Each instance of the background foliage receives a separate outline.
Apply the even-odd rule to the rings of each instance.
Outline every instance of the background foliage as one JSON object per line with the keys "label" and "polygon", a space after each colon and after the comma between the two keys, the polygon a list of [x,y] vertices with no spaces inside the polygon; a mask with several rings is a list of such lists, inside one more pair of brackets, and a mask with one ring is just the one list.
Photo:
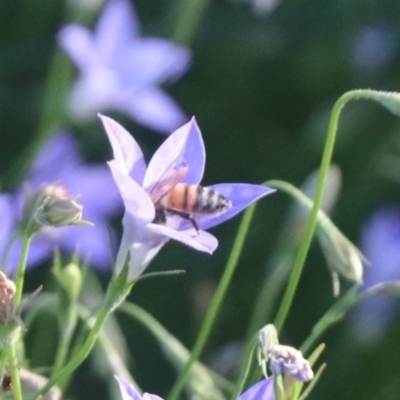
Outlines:
{"label": "background foliage", "polygon": [[[400,91],[400,3],[393,0],[368,1],[285,0],[268,14],[256,15],[250,3],[217,0],[210,3],[192,36],[186,39],[193,51],[193,66],[181,81],[167,88],[189,116],[195,115],[203,133],[207,151],[207,167],[204,183],[225,182],[262,182],[272,178],[283,179],[299,186],[319,164],[331,107],[336,99],[347,90],[359,88]],[[57,46],[54,35],[69,18],[63,1],[25,0],[0,0],[0,169],[3,190],[8,190],[16,183],[15,162],[35,142],[38,132],[49,68]],[[346,235],[357,243],[362,225],[375,208],[387,202],[399,205],[400,185],[400,164],[397,158],[400,150],[399,121],[376,104],[354,103],[344,112],[334,159],[343,172],[343,189],[332,218]],[[212,257],[191,251],[173,242],[163,249],[151,266],[151,271],[185,268],[188,272],[183,276],[142,281],[133,291],[131,299],[149,311],[169,330],[190,347],[195,338],[209,300],[221,274],[239,222],[238,218],[214,230],[221,245]],[[326,335],[327,350],[323,355],[329,367],[310,398],[339,399],[397,399],[400,388],[397,372],[400,366],[400,323],[393,325],[382,340],[365,344],[352,333],[350,317]],[[238,269],[203,359],[210,361],[221,346],[243,339],[255,296],[290,202],[284,194],[279,193],[261,202]],[[283,342],[296,346],[304,340],[314,323],[333,302],[330,279],[319,249],[315,245],[308,261],[294,307],[282,335]],[[131,320],[120,318],[132,355],[128,366],[143,388],[151,387],[153,393],[165,394],[173,381],[174,372],[147,331]],[[173,38],[185,22],[183,3],[178,0],[158,1],[135,1],[145,35]],[[93,125],[77,125],[67,122],[65,128],[75,132],[89,161],[103,162],[111,157],[99,122]],[[29,337],[28,355],[39,365],[45,365],[52,352],[53,322],[44,320]],[[105,384],[91,356],[76,379],[75,398],[100,398]],[[116,117],[131,130],[149,156],[164,138],[160,135],[147,131],[121,116]],[[50,264],[30,272],[27,284],[32,290],[48,278]],[[103,274],[100,279],[106,281],[109,275]]]}

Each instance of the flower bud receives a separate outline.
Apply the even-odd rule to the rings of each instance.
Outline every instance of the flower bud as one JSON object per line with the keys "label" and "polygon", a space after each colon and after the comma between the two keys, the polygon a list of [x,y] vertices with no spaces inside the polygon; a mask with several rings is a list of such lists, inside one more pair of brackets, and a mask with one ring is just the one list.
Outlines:
{"label": "flower bud", "polygon": [[82,285],[82,274],[80,269],[78,265],[74,263],[69,263],[62,271],[61,276],[63,280],[62,284],[69,296],[71,300],[76,300],[80,292]]}
{"label": "flower bud", "polygon": [[28,193],[26,202],[23,211],[22,225],[30,225],[33,232],[37,231],[43,226],[60,227],[74,224],[87,225],[91,225],[90,223],[81,219],[83,207],[75,201],[78,196],[69,196],[66,190],[62,185],[56,184],[43,184],[36,190]]}
{"label": "flower bud", "polygon": [[330,221],[326,220],[324,224],[321,224],[317,231],[317,235],[329,267],[333,273],[337,273],[343,277],[358,284],[362,284],[363,270],[363,261],[366,262],[360,251],[333,225]]}
{"label": "flower bud", "polygon": [[4,324],[8,322],[12,318],[13,312],[13,298],[16,291],[16,287],[13,281],[8,279],[6,275],[0,270],[0,324]]}
{"label": "flower bud", "polygon": [[51,198],[66,198],[68,197],[66,189],[62,185],[56,184],[49,184],[45,183],[45,184],[40,185],[37,189],[32,191],[28,186],[26,189],[26,201],[23,210],[23,216],[22,220],[24,225],[28,224],[32,219],[35,215],[37,211],[43,204],[46,199]]}
{"label": "flower bud", "polygon": [[264,376],[268,378],[266,368],[269,357],[270,351],[273,346],[279,343],[278,340],[276,328],[272,324],[268,324],[259,331],[258,336],[258,346],[257,353],[259,365],[261,366]]}
{"label": "flower bud", "polygon": [[13,281],[9,280],[5,274],[1,271],[0,272],[0,305],[8,303],[10,303],[13,298],[16,291],[16,287]]}
{"label": "flower bud", "polygon": [[70,197],[62,198],[52,197],[48,196],[37,210],[35,214],[35,220],[41,225],[56,227],[66,226],[74,224],[81,220],[83,207],[76,202]]}
{"label": "flower bud", "polygon": [[274,375],[282,375],[284,373],[301,382],[307,382],[311,380],[314,375],[308,360],[305,359],[300,351],[292,347],[276,344],[271,348],[270,355],[270,368]]}

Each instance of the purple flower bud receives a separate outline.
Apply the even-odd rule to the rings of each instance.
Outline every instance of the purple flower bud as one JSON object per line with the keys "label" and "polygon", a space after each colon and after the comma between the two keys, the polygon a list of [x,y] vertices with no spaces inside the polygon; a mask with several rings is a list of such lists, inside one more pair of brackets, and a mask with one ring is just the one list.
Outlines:
{"label": "purple flower bud", "polygon": [[314,375],[309,363],[303,356],[300,351],[292,347],[277,344],[272,347],[270,353],[270,368],[274,375],[281,375],[286,374],[301,382],[307,382],[311,380]]}

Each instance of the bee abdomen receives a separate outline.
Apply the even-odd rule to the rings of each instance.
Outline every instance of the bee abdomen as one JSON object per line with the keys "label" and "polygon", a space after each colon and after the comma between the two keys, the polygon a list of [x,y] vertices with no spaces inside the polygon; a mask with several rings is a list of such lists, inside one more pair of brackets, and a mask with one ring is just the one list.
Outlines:
{"label": "bee abdomen", "polygon": [[193,209],[194,212],[209,214],[219,212],[224,210],[229,207],[229,202],[222,195],[215,191],[201,186],[196,187],[196,198]]}

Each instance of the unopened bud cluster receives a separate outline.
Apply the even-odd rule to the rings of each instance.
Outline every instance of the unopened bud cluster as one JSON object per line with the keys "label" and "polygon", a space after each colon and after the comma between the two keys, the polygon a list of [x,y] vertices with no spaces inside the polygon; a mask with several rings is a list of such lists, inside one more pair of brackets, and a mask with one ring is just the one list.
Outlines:
{"label": "unopened bud cluster", "polygon": [[260,330],[258,336],[258,360],[264,374],[267,377],[266,365],[269,360],[270,369],[274,375],[288,375],[297,380],[303,382],[307,382],[311,380],[314,375],[308,360],[305,359],[300,351],[292,347],[278,344],[277,332],[274,326],[270,324]]}

